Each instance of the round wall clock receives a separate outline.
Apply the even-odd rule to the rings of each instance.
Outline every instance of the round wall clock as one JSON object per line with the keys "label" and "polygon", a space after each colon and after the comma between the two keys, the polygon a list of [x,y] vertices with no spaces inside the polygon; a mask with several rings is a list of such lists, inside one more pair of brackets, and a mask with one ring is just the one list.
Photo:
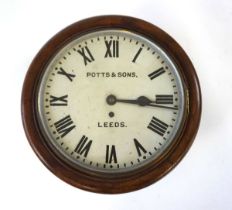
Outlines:
{"label": "round wall clock", "polygon": [[30,144],[37,155],[50,171],[66,182],[76,187],[90,191],[104,193],[121,193],[136,190],[152,184],[173,169],[186,153],[193,141],[199,126],[201,111],[201,97],[198,79],[191,61],[181,47],[167,34],[156,26],[139,19],[123,16],[99,16],[80,21],[64,29],[47,42],[34,59],[26,75],[22,93],[22,118],[26,134]]}

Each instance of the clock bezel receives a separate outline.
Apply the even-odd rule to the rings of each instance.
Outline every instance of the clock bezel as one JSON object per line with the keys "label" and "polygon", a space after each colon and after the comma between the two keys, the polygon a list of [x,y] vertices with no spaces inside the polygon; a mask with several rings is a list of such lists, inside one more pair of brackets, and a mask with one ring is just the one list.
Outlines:
{"label": "clock bezel", "polygon": [[[47,167],[51,171],[57,176],[68,183],[79,188],[95,192],[106,193],[121,193],[136,190],[146,186],[158,180],[176,166],[186,153],[191,145],[197,132],[199,125],[201,113],[201,95],[199,83],[195,70],[190,60],[182,48],[167,34],[156,26],[142,20],[125,16],[98,16],[77,22],[64,29],[47,42],[34,59],[28,70],[24,83],[22,94],[22,118],[25,131],[30,144],[35,152],[41,160]],[[140,168],[133,171],[111,174],[113,173],[98,173],[82,168],[74,168],[63,159],[48,145],[44,135],[40,128],[37,112],[37,92],[40,79],[48,64],[57,52],[64,46],[75,38],[82,35],[93,31],[100,30],[113,29],[124,29],[141,35],[158,44],[174,62],[180,72],[185,89],[186,107],[182,129],[178,133],[177,138],[167,151],[157,159]]]}

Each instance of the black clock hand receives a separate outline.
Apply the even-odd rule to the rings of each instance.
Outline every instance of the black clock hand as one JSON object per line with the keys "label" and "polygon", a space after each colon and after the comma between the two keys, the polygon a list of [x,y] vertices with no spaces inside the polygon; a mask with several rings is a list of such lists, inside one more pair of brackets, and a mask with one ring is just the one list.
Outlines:
{"label": "black clock hand", "polygon": [[178,110],[178,108],[176,107],[171,107],[167,106],[157,105],[155,101],[151,101],[151,100],[144,96],[141,96],[136,99],[132,100],[124,99],[118,99],[113,95],[109,95],[106,100],[109,105],[113,105],[117,102],[125,103],[134,104],[141,106],[149,106],[161,108],[165,108],[169,109]]}
{"label": "black clock hand", "polygon": [[140,96],[140,97],[134,100],[121,99],[117,99],[116,97],[116,102],[128,103],[135,104],[142,106],[145,106],[151,103],[152,103],[152,101],[146,97],[144,96]]}
{"label": "black clock hand", "polygon": [[163,108],[175,110],[179,110],[178,109],[177,107],[173,107],[165,106],[154,104],[150,103],[152,104],[148,104],[147,106],[158,107],[159,108]]}

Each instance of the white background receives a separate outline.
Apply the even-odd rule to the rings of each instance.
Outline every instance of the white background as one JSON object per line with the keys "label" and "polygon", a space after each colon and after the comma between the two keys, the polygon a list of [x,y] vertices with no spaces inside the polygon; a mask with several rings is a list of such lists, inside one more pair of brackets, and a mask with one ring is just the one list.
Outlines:
{"label": "white background", "polygon": [[[74,209],[135,210],[147,209],[172,210],[215,210],[232,210],[232,95],[232,0],[194,0],[188,1],[158,0],[118,0],[114,1],[98,0],[94,1],[86,0],[81,1],[75,0],[56,1],[42,0],[35,1],[29,0],[0,0],[0,130],[1,134],[0,147],[0,209]],[[203,109],[200,129],[193,145],[185,158],[175,169],[160,181],[144,189],[131,193],[115,195],[105,195],[92,193],[77,189],[63,182],[53,175],[39,160],[30,147],[25,136],[21,121],[20,108],[21,90],[25,74],[32,59],[45,42],[56,33],[71,23],[87,17],[104,14],[118,14],[134,16],[148,21],[160,27],[171,35],[185,50],[194,64],[200,80],[203,99]]]}

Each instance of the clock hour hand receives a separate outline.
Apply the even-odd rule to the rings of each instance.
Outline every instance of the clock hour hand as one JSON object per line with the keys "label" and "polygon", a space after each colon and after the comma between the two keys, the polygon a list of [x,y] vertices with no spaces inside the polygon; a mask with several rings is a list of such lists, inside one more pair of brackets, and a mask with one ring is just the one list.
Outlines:
{"label": "clock hour hand", "polygon": [[152,101],[146,97],[145,96],[141,96],[136,99],[134,100],[121,99],[117,99],[116,97],[116,102],[128,103],[140,105],[138,106],[146,106],[152,103]]}
{"label": "clock hour hand", "polygon": [[175,107],[172,107],[159,105],[154,101],[152,101],[146,97],[145,96],[141,96],[136,99],[132,100],[128,99],[117,99],[116,96],[112,95],[109,95],[106,99],[106,100],[109,105],[113,105],[118,102],[124,103],[135,104],[141,106],[150,106],[154,107],[170,109],[176,110],[179,108]]}

